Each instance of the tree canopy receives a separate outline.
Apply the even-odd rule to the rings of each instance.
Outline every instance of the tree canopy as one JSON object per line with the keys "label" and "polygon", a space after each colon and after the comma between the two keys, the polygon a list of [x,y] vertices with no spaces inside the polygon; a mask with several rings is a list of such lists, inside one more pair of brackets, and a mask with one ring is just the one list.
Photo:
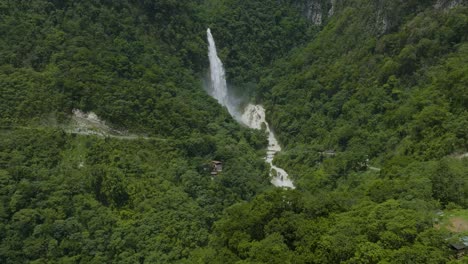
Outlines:
{"label": "tree canopy", "polygon": [[[26,1],[0,1],[0,263],[415,263],[459,263],[448,244],[468,232],[444,226],[455,208],[464,213],[468,207],[468,31],[468,8],[463,1],[278,0],[223,0],[187,1],[161,0],[77,1],[33,0]],[[268,166],[263,160],[268,142],[264,131],[250,130],[237,122],[203,90],[208,66],[206,28],[211,28],[224,66],[230,89],[266,107],[268,120],[283,148],[273,161],[291,174],[296,190],[271,187]],[[113,131],[131,136],[79,132],[70,129],[75,110],[95,113]],[[223,162],[223,170],[213,177],[210,165],[214,160]]]}

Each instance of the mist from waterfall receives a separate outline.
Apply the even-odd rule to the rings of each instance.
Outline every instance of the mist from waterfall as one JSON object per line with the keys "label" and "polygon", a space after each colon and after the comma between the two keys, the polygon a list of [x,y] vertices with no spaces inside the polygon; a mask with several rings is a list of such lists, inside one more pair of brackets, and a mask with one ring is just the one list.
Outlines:
{"label": "mist from waterfall", "polygon": [[221,105],[225,106],[231,115],[239,122],[253,129],[262,129],[262,124],[264,124],[268,135],[268,144],[267,153],[265,160],[270,166],[271,183],[276,186],[283,187],[295,188],[293,183],[289,178],[288,173],[283,169],[278,167],[273,164],[274,155],[281,150],[281,148],[265,117],[265,109],[260,105],[248,104],[243,111],[239,111],[240,103],[241,100],[230,94],[229,93],[225,76],[225,72],[221,61],[217,54],[216,45],[210,30],[208,27],[207,31],[207,35],[209,46],[209,51],[208,53],[210,65],[210,83],[208,91],[210,95],[216,99]]}

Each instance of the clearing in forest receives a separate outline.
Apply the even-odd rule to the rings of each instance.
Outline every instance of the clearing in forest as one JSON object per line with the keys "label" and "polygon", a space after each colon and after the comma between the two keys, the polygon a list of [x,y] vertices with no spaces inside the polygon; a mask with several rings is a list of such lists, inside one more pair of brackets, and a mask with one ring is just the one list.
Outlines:
{"label": "clearing in forest", "polygon": [[454,233],[459,233],[468,232],[468,210],[464,210],[461,209],[457,210],[453,210],[447,211],[440,215],[441,219],[440,224],[436,227],[446,229]]}
{"label": "clearing in forest", "polygon": [[449,225],[446,226],[447,229],[453,232],[457,232],[456,233],[468,231],[468,220],[464,219],[460,217],[454,217],[449,219]]}

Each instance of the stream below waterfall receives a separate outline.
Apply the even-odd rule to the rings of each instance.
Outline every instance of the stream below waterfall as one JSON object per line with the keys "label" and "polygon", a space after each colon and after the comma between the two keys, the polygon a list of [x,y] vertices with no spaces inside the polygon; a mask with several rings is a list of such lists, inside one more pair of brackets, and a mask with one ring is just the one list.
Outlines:
{"label": "stream below waterfall", "polygon": [[281,147],[278,142],[265,117],[265,109],[260,105],[256,105],[250,104],[245,108],[240,120],[240,121],[249,127],[253,129],[262,129],[262,125],[263,123],[268,134],[268,143],[267,152],[265,160],[270,166],[270,175],[273,179],[271,181],[273,185],[280,187],[284,187],[295,188],[295,187],[288,174],[285,170],[273,164],[274,157],[277,152],[281,151]]}

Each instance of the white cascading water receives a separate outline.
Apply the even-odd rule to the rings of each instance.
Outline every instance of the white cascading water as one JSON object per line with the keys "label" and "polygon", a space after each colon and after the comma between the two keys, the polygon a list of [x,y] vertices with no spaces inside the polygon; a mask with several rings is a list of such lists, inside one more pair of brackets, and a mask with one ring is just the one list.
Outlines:
{"label": "white cascading water", "polygon": [[209,46],[209,53],[208,53],[210,65],[210,70],[211,88],[209,91],[212,97],[213,97],[222,105],[226,107],[231,115],[235,117],[235,110],[232,104],[229,102],[228,97],[227,85],[225,77],[225,73],[223,65],[220,59],[217,54],[216,46],[212,35],[210,30],[208,27],[207,31],[207,35]]}
{"label": "white cascading water", "polygon": [[290,179],[288,173],[283,169],[273,165],[273,159],[275,154],[282,150],[275,136],[265,118],[265,109],[260,105],[256,105],[250,104],[244,109],[243,114],[239,117],[235,108],[230,102],[228,96],[227,87],[223,65],[217,54],[215,43],[209,27],[207,30],[207,36],[209,44],[209,53],[211,88],[210,93],[221,105],[225,106],[233,117],[247,126],[253,129],[262,129],[262,124],[264,124],[268,135],[268,143],[267,154],[265,158],[266,162],[270,165],[270,175],[272,178],[272,184],[279,187],[284,187],[295,188],[293,183]]}
{"label": "white cascading water", "polygon": [[240,120],[246,125],[251,128],[256,129],[262,129],[262,125],[263,123],[268,134],[268,141],[267,154],[265,158],[266,162],[270,165],[270,175],[273,179],[271,181],[273,185],[280,187],[284,187],[295,188],[295,187],[288,174],[285,170],[274,165],[273,164],[274,155],[281,150],[281,148],[273,132],[270,128],[268,123],[265,118],[265,109],[260,105],[256,105],[250,104],[245,108]]}

